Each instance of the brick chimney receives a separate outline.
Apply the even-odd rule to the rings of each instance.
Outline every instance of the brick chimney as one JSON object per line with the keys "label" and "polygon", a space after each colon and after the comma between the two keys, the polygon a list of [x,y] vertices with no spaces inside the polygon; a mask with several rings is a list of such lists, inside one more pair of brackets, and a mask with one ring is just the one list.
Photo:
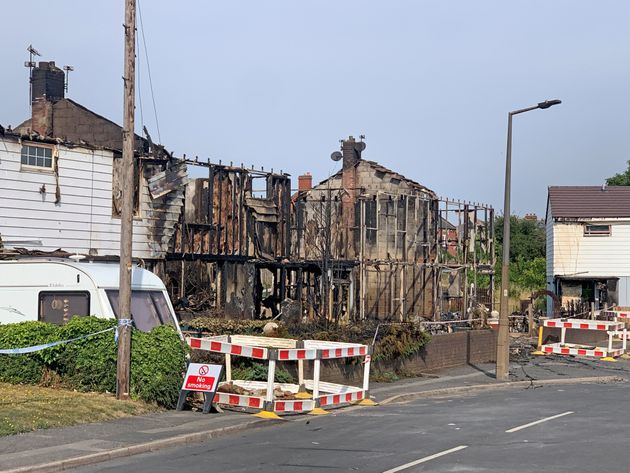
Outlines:
{"label": "brick chimney", "polygon": [[46,97],[39,97],[32,102],[32,109],[31,130],[42,136],[52,136],[53,131],[52,127],[53,123],[53,102],[47,100]]}
{"label": "brick chimney", "polygon": [[365,148],[365,143],[355,141],[354,137],[349,136],[347,140],[343,140],[341,148],[343,158],[342,175],[342,185],[343,189],[342,200],[342,214],[345,230],[345,245],[341,246],[348,249],[348,253],[341,255],[347,258],[352,258],[356,252],[353,242],[355,227],[355,207],[358,183],[357,182],[357,165],[361,159],[361,153]]}
{"label": "brick chimney", "polygon": [[58,101],[64,98],[65,92],[65,73],[60,68],[56,67],[54,61],[48,62],[41,62],[33,69],[31,80],[32,114],[31,129],[35,132],[42,136],[51,136],[53,132],[53,104]]}
{"label": "brick chimney", "polygon": [[361,148],[362,144],[356,142],[353,136],[349,136],[347,140],[342,141],[343,168],[343,170],[352,167],[360,161],[361,157]]}
{"label": "brick chimney", "polygon": [[312,187],[312,175],[308,172],[298,177],[298,191],[301,191],[299,192],[310,190]]}

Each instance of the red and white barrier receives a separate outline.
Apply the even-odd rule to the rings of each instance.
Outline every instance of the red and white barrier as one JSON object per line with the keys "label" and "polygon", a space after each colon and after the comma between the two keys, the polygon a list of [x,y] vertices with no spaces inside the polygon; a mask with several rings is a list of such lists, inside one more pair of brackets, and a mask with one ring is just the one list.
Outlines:
{"label": "red and white barrier", "polygon": [[626,319],[630,318],[630,309],[626,308],[617,307],[607,310],[603,310],[599,313],[603,316],[615,319],[621,318],[622,319]]}
{"label": "red and white barrier", "polygon": [[262,409],[264,404],[264,398],[260,397],[240,395],[220,392],[216,392],[214,398],[214,402],[218,404],[230,405],[235,407],[239,407],[255,409]]}
{"label": "red and white barrier", "polygon": [[194,349],[200,349],[220,353],[247,357],[257,359],[267,359],[269,355],[267,348],[247,346],[218,341],[214,341],[210,339],[196,338],[190,338],[188,341],[190,347]]}
{"label": "red and white barrier", "polygon": [[624,350],[621,348],[609,350],[606,348],[601,347],[591,348],[587,348],[582,345],[553,343],[554,344],[549,344],[543,345],[542,350],[545,353],[552,353],[565,355],[584,356],[603,358],[606,357],[616,357],[623,354]]}
{"label": "red and white barrier", "polygon": [[276,413],[292,413],[309,412],[313,410],[316,406],[315,400],[275,400],[274,403],[273,408]]}
{"label": "red and white barrier", "polygon": [[572,329],[593,330],[605,331],[614,330],[622,330],[625,326],[623,322],[580,319],[548,319],[543,321],[543,325],[547,327],[568,328]]}
{"label": "red and white barrier", "polygon": [[[226,362],[226,382],[220,384],[231,383],[245,389],[264,391],[265,396],[249,396],[217,392],[215,402],[230,406],[264,410],[268,413],[273,412],[283,414],[305,412],[321,413],[319,407],[333,407],[342,404],[369,400],[369,375],[371,360],[369,346],[360,344],[309,340],[302,342],[291,339],[234,335],[203,338],[186,338],[190,347],[225,354]],[[349,357],[364,357],[364,374],[362,388],[323,382],[320,380],[321,360],[337,359]],[[231,367],[231,355],[241,356],[268,361],[268,375],[267,382],[232,380]],[[298,361],[299,385],[275,383],[275,373],[277,361]],[[274,392],[276,388],[296,394],[300,393],[309,399],[274,399]],[[304,361],[313,361],[313,380],[304,380]],[[306,389],[312,390],[312,396],[305,395]]]}
{"label": "red and white barrier", "polygon": [[277,358],[279,361],[312,360],[317,359],[317,350],[301,349],[279,349],[277,353]]}
{"label": "red and white barrier", "polygon": [[[603,358],[612,358],[620,356],[626,352],[628,335],[624,322],[581,319],[548,319],[543,321],[543,327],[561,328],[560,342],[556,343],[545,344],[540,346],[540,350],[544,353],[551,353],[563,355],[583,356]],[[566,329],[605,331],[608,336],[608,342],[606,347],[592,347],[584,345],[566,342]],[[622,347],[613,347],[613,336],[619,336],[622,341]]]}

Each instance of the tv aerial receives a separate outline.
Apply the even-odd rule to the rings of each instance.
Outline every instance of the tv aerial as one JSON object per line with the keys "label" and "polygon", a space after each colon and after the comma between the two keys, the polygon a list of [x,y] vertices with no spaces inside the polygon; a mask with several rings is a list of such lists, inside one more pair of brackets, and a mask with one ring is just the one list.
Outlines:
{"label": "tv aerial", "polygon": [[74,67],[69,65],[65,65],[67,66],[63,66],[63,70],[66,72],[65,76],[65,80],[64,87],[66,94],[68,91],[69,77],[69,73],[72,71],[74,71]]}
{"label": "tv aerial", "polygon": [[[29,61],[25,61],[24,66],[29,68],[29,83],[32,84],[32,74],[33,70],[36,66],[36,62],[34,60],[34,56],[42,56],[31,44],[26,48],[29,53]],[[29,103],[32,103],[32,87],[29,87]]]}

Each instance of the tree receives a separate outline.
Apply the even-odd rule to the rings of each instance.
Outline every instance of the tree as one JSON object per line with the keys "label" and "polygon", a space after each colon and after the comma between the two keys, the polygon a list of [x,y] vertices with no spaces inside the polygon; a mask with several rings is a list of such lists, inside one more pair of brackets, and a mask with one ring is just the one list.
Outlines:
{"label": "tree", "polygon": [[627,161],[628,167],[624,172],[615,174],[615,175],[606,179],[607,185],[614,186],[630,186],[630,160]]}
{"label": "tree", "polygon": [[[530,291],[546,288],[546,238],[544,222],[540,220],[534,220],[510,216],[510,285],[515,296],[522,290]],[[496,284],[500,284],[503,253],[503,217],[498,215],[495,219],[496,258],[495,269]]]}
{"label": "tree", "polygon": [[[546,238],[544,222],[541,220],[533,220],[511,216],[510,219],[510,262],[514,263],[520,260],[527,261],[540,257],[545,259],[546,251]],[[495,231],[497,262],[500,266],[502,261],[503,243],[503,216],[498,216],[495,220]]]}
{"label": "tree", "polygon": [[527,260],[519,259],[515,265],[511,265],[510,272],[510,282],[520,288],[527,290],[532,291],[546,287],[546,259],[542,257],[537,257],[533,259]]}

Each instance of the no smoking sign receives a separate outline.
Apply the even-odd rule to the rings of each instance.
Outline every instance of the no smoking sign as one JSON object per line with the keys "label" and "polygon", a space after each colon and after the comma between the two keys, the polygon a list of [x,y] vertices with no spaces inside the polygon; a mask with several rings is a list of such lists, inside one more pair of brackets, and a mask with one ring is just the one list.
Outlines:
{"label": "no smoking sign", "polygon": [[182,389],[188,391],[215,392],[221,375],[222,365],[216,365],[191,363],[188,368]]}

